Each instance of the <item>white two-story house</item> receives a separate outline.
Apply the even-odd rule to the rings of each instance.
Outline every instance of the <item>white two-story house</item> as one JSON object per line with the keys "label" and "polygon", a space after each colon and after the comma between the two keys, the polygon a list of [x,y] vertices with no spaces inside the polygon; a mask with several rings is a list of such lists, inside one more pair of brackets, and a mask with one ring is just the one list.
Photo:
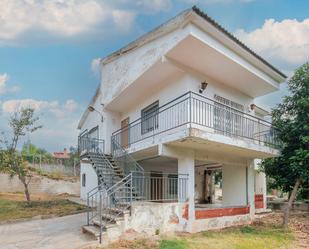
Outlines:
{"label": "white two-story house", "polygon": [[117,237],[128,229],[133,229],[139,232],[172,231],[182,231],[193,232],[251,222],[256,210],[266,208],[265,200],[266,191],[265,176],[257,172],[257,163],[260,159],[277,156],[279,152],[279,145],[276,139],[276,131],[269,121],[268,112],[256,104],[256,98],[278,90],[280,84],[286,79],[285,75],[254,52],[199,9],[194,7],[183,12],[155,29],[101,60],[101,82],[89,106],[85,111],[79,123],[80,134],[79,145],[81,156],[81,198],[87,200],[89,205],[96,207],[88,214],[87,226],[83,229],[101,237],[105,234],[108,238]]}

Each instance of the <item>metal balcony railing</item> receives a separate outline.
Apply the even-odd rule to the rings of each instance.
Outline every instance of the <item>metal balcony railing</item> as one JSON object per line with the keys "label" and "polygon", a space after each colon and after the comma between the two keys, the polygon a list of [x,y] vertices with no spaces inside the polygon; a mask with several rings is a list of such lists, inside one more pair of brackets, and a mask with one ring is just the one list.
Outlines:
{"label": "metal balcony railing", "polygon": [[218,133],[226,136],[235,137],[253,140],[266,146],[274,147],[278,147],[279,143],[276,137],[276,131],[269,122],[254,116],[218,102],[196,93],[188,92],[162,106],[148,116],[138,119],[128,125],[128,127],[115,131],[112,136],[112,139],[125,148],[129,147],[133,144],[148,138],[171,130],[194,125],[201,128],[208,128],[208,131]]}
{"label": "metal balcony railing", "polygon": [[90,152],[93,153],[104,153],[105,149],[105,144],[104,140],[95,138],[91,138],[87,136],[79,136],[78,139],[78,150],[80,155],[85,154]]}

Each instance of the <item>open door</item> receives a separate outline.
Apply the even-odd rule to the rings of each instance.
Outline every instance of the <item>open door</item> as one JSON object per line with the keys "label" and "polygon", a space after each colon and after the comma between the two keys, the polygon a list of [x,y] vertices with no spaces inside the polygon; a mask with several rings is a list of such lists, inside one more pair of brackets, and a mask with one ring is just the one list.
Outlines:
{"label": "open door", "polygon": [[123,148],[127,148],[129,145],[129,117],[121,121],[121,131],[122,129],[121,136],[121,145]]}

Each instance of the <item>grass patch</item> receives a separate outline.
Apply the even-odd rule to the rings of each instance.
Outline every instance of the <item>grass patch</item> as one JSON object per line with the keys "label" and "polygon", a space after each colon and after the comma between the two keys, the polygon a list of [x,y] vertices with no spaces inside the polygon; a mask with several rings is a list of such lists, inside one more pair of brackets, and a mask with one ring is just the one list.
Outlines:
{"label": "grass patch", "polygon": [[285,232],[281,229],[272,227],[265,227],[245,226],[247,227],[233,228],[226,229],[219,231],[211,231],[205,232],[190,236],[186,236],[181,240],[185,241],[188,246],[185,248],[192,249],[253,249],[262,249],[266,248],[270,249],[285,248],[290,248],[291,243],[293,240],[293,235],[289,232]]}
{"label": "grass patch", "polygon": [[186,249],[187,247],[186,242],[182,240],[178,240],[174,239],[175,240],[163,240],[161,241],[159,246],[158,249]]}
{"label": "grass patch", "polygon": [[41,216],[41,218],[46,218],[56,216],[63,216],[71,214],[80,213],[78,212],[86,211],[86,207],[82,205],[77,204],[65,199],[44,200],[38,201],[32,201],[28,204],[26,201],[14,200],[8,198],[6,199],[0,197],[0,222],[10,221],[14,220],[30,218],[37,216]]}

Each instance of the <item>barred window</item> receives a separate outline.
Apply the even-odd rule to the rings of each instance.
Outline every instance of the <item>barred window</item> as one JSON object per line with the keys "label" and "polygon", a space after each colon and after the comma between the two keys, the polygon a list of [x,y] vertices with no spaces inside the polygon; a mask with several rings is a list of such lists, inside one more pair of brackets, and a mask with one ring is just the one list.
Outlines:
{"label": "barred window", "polygon": [[159,102],[157,101],[152,104],[148,106],[141,111],[141,133],[144,134],[152,131],[158,128],[158,118],[159,106]]}
{"label": "barred window", "polygon": [[231,100],[225,98],[215,94],[214,97],[214,99],[218,102],[231,107],[236,109],[240,111],[244,111],[244,106]]}

